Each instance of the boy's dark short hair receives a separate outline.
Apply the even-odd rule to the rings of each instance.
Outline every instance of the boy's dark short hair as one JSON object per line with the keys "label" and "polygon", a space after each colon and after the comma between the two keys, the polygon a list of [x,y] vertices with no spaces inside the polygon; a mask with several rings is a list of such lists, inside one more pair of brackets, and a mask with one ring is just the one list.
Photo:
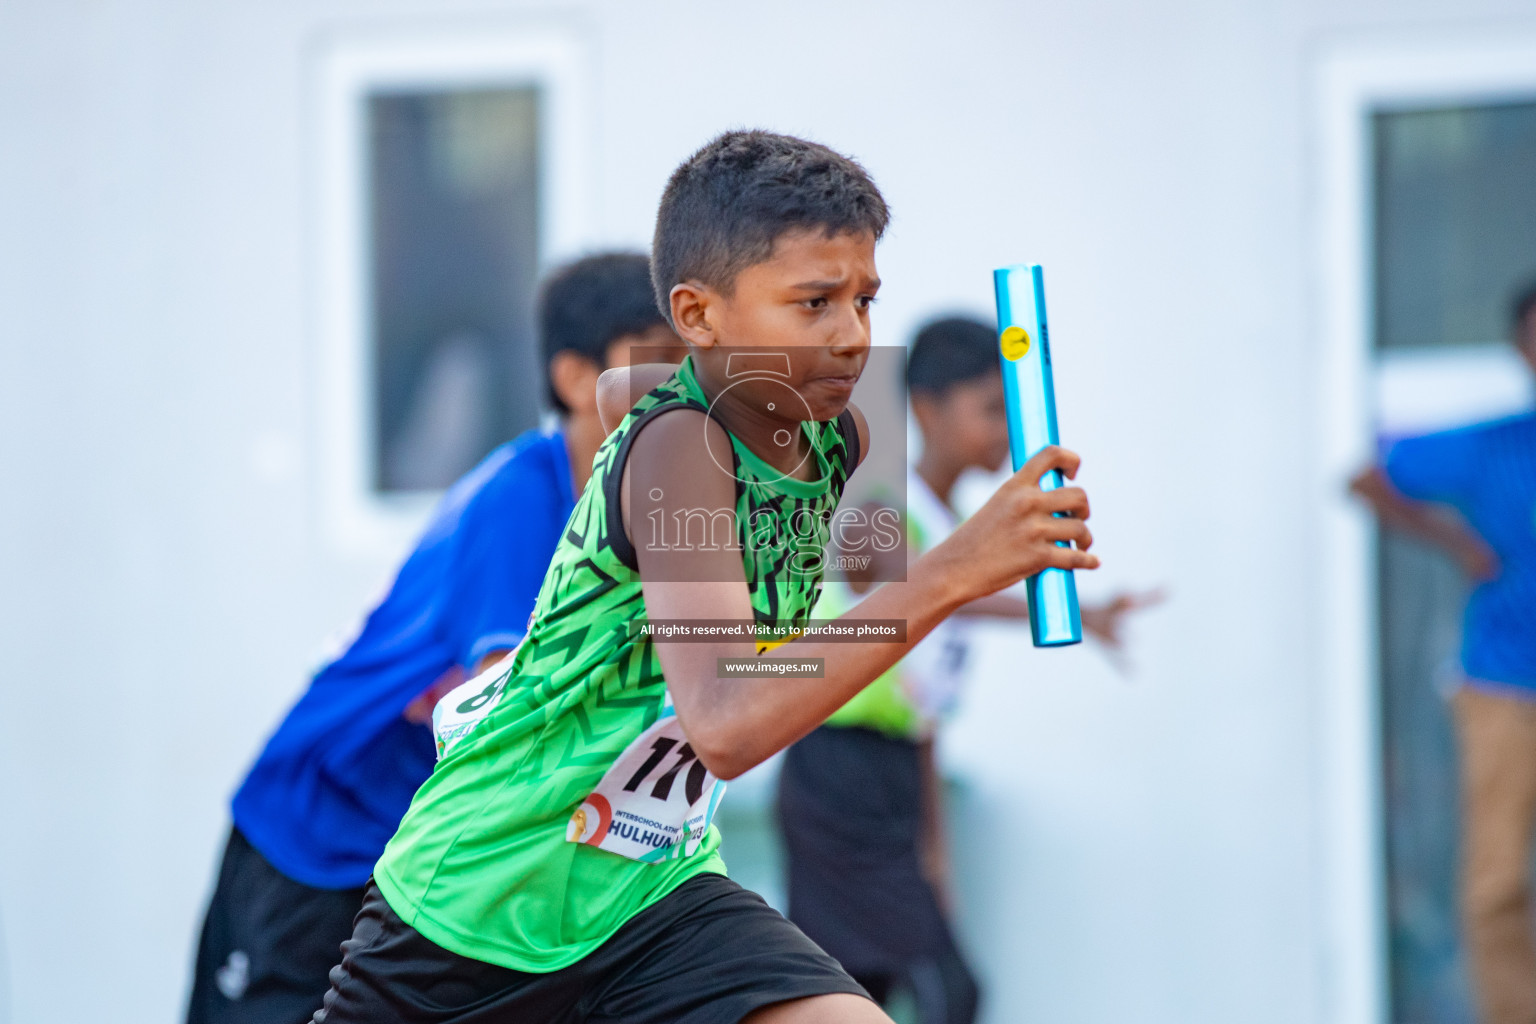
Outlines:
{"label": "boy's dark short hair", "polygon": [[663,193],[658,212],[652,250],[652,272],[656,304],[670,322],[670,292],[676,284],[695,279],[728,295],[741,270],[768,259],[779,236],[796,229],[821,229],[829,236],[845,232],[870,233],[878,240],[887,226],[890,210],[863,166],[825,146],[790,136],[755,130],[726,132],[705,145],[674,171]]}
{"label": "boy's dark short hair", "polygon": [[563,414],[569,412],[548,379],[550,363],[557,353],[570,350],[593,361],[600,368],[606,367],[607,347],[626,335],[639,334],[667,323],[656,311],[651,285],[649,258],[640,253],[616,252],[586,257],[557,269],[543,282],[538,302],[539,331],[545,370],[547,396],[552,406]]}
{"label": "boy's dark short hair", "polygon": [[1517,293],[1511,303],[1511,327],[1518,341],[1518,336],[1520,329],[1526,318],[1536,307],[1536,279],[1532,279]]}
{"label": "boy's dark short hair", "polygon": [[909,393],[940,397],[950,386],[982,378],[990,373],[1000,373],[997,336],[992,326],[974,318],[954,316],[932,321],[918,331],[909,352],[906,369],[906,382]]}

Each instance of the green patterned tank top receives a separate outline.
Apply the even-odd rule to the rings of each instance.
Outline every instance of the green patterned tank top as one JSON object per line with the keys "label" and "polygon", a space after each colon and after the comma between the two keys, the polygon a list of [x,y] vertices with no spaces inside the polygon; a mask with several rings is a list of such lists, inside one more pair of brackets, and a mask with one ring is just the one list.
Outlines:
{"label": "green patterned tank top", "polygon": [[[723,872],[718,831],[710,822],[724,788],[694,756],[677,724],[653,643],[639,627],[646,615],[633,547],[623,528],[618,488],[636,432],[653,418],[678,408],[708,409],[689,359],[674,376],[642,398],[597,452],[592,474],[552,559],[525,640],[511,658],[447,695],[437,709],[440,764],[420,790],[376,868],[375,880],[392,909],[431,941],[461,955],[523,971],[549,973],[583,958],[639,912],[697,873]],[[859,456],[854,419],[846,411],[833,422],[802,424],[819,470],[812,482],[784,477],[733,437],[737,528],[754,615],[759,623],[803,625],[818,597],[827,524]],[[761,543],[769,535],[800,538],[792,544]]]}

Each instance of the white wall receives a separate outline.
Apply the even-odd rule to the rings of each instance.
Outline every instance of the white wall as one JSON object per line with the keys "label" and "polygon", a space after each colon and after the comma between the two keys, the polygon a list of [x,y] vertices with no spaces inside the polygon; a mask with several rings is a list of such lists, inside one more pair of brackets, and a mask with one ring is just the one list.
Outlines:
{"label": "white wall", "polygon": [[354,616],[389,564],[335,556],[321,528],[316,466],[315,159],[307,133],[315,55],[325,37],[373,28],[570,23],[590,41],[597,104],[595,221],[605,242],[644,244],[665,173],[717,129],[750,124],[811,135],[864,159],[895,208],[876,328],[891,342],[935,308],[987,309],[990,267],[1027,259],[1047,264],[1064,438],[1085,453],[1106,578],[1083,589],[1163,582],[1174,599],[1137,628],[1136,676],[1120,679],[1091,651],[1036,653],[1000,635],[949,746],[979,819],[956,838],[969,892],[966,933],[989,978],[990,1021],[1312,1021],[1328,1014],[1316,745],[1319,515],[1305,487],[1320,391],[1312,333],[1309,112],[1312,54],[1332,37],[1531,26],[1525,0],[1040,2],[690,4],[636,0],[541,5],[447,0],[262,2],[19,0],[0,7],[0,650],[7,708],[0,716],[0,1022],[167,1021],[179,1013],[195,928],[227,821],[222,801],[303,680],[322,637]]}

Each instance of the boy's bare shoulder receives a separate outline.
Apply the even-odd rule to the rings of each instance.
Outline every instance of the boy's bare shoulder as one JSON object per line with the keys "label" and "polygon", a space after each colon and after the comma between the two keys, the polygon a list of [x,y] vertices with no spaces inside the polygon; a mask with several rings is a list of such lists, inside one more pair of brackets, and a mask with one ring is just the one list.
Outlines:
{"label": "boy's bare shoulder", "polygon": [[703,409],[688,405],[680,404],[667,409],[645,424],[632,443],[634,451],[657,448],[679,454],[696,452],[702,454],[708,451],[708,444],[717,441],[729,442],[729,435],[723,426]]}
{"label": "boy's bare shoulder", "polygon": [[870,446],[870,429],[866,418],[862,412],[857,406],[850,402],[847,407],[855,423],[858,440],[858,462],[854,468],[865,460],[869,452]]}
{"label": "boy's bare shoulder", "polygon": [[[730,436],[721,424],[700,409],[679,406],[662,413],[643,425],[631,442],[631,450],[624,469],[625,485],[643,489],[644,505],[670,507],[714,503],[725,507],[734,505],[734,478],[728,469],[731,449]],[[660,488],[661,497],[652,498],[653,490]]]}
{"label": "boy's bare shoulder", "polygon": [[677,364],[653,363],[611,367],[598,377],[596,392],[599,416],[605,430],[610,432],[615,429],[638,399],[669,379],[677,369]]}
{"label": "boy's bare shoulder", "polygon": [[702,410],[678,406],[645,423],[633,439],[621,482],[621,520],[635,550],[638,566],[643,577],[659,580],[718,581],[743,572],[740,553],[732,543],[691,546],[649,541],[658,530],[663,536],[674,528],[675,516],[693,517],[700,514],[713,524],[718,516],[734,517],[736,506],[736,480],[731,470],[731,440],[725,429]]}

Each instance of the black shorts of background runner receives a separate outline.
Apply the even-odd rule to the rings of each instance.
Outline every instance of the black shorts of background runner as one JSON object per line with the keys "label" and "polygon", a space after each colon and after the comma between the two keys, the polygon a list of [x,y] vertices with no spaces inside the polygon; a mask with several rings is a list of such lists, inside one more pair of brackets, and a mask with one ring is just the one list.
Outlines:
{"label": "black shorts of background runner", "polygon": [[362,903],[363,889],[321,890],[302,885],[280,873],[235,829],[231,829],[199,944],[187,1017],[188,1024],[304,1024],[319,1007],[329,985],[328,973],[339,957],[341,943],[351,935],[353,922]]}
{"label": "black shorts of background runner", "polygon": [[734,1024],[757,1008],[792,999],[835,993],[867,994],[833,960],[757,896],[720,874],[704,874],[690,879],[631,919],[598,949],[571,966],[546,974],[524,973],[460,956],[437,946],[401,920],[372,884],[368,887],[353,937],[344,942],[342,963],[331,971],[332,986],[313,1024],[504,1024],[511,1021],[568,1024],[586,1021],[621,1021],[625,1024]]}
{"label": "black shorts of background runner", "polygon": [[859,727],[821,727],[788,748],[779,779],[778,810],[787,856],[789,918],[883,1002],[892,988],[907,988],[925,1024],[965,1024],[975,1018],[980,993],[922,867],[923,779],[917,744]]}

